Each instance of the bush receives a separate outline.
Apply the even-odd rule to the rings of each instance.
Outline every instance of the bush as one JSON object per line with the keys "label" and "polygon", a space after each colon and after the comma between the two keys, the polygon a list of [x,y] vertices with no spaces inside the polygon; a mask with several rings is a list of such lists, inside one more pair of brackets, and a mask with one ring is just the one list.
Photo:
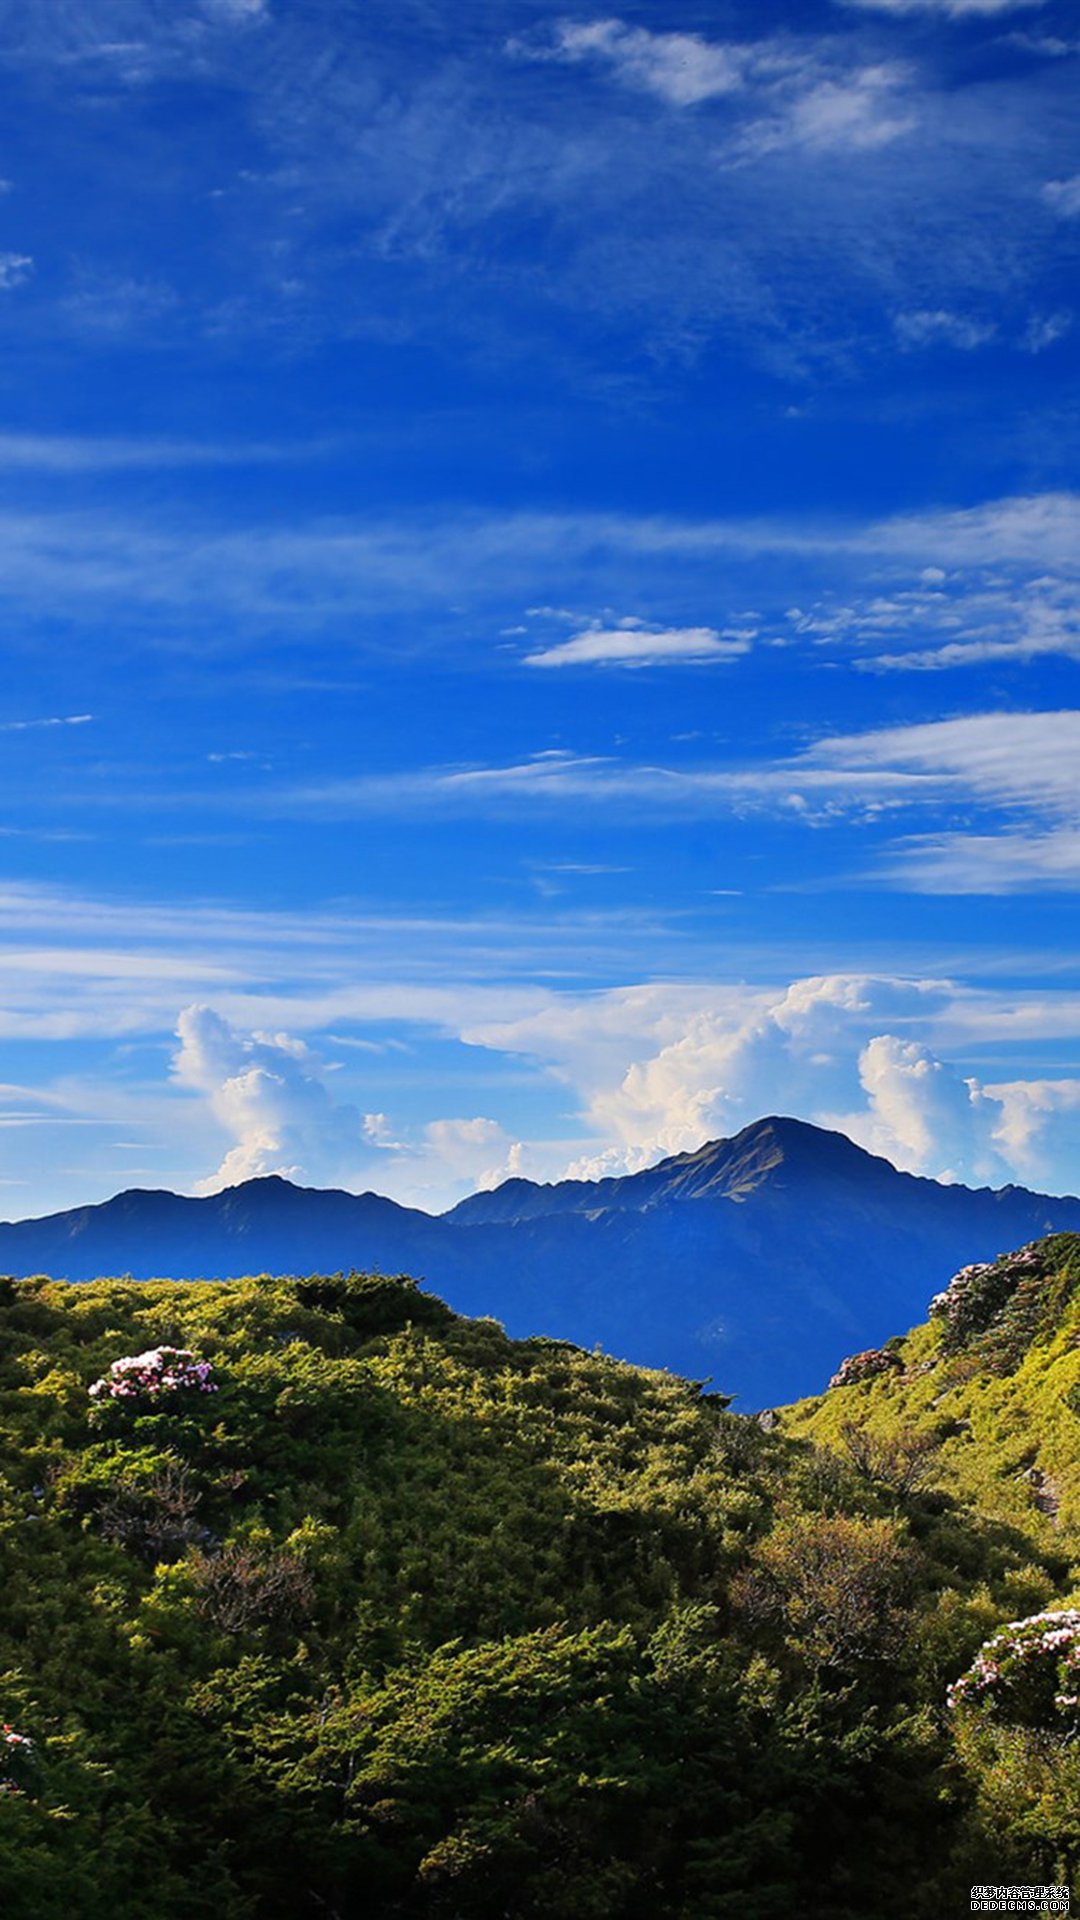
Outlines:
{"label": "bush", "polygon": [[799,1513],[785,1516],[757,1549],[754,1566],[736,1582],[732,1594],[747,1623],[772,1619],[781,1624],[792,1649],[813,1669],[832,1669],[844,1673],[895,1654],[903,1643],[916,1559],[895,1522],[887,1519],[864,1520],[842,1513],[823,1515]]}
{"label": "bush", "polygon": [[854,1422],[845,1421],[840,1430],[846,1453],[857,1473],[863,1478],[884,1487],[901,1497],[906,1497],[934,1479],[940,1445],[934,1434],[913,1432],[889,1438],[876,1435]]}
{"label": "bush", "polygon": [[262,1550],[245,1543],[231,1543],[217,1551],[195,1550],[188,1560],[202,1612],[222,1631],[239,1634],[263,1626],[292,1630],[311,1618],[316,1597],[310,1573],[301,1558],[282,1550]]}
{"label": "bush", "polygon": [[0,1795],[18,1794],[25,1791],[32,1773],[35,1755],[33,1743],[28,1737],[20,1733],[8,1723],[0,1723]]}
{"label": "bush", "polygon": [[149,1397],[154,1398],[186,1391],[212,1393],[218,1391],[211,1377],[212,1370],[209,1362],[199,1359],[191,1350],[169,1346],[161,1346],[135,1355],[121,1357],[112,1363],[106,1375],[94,1382],[88,1390],[92,1399],[102,1402]]}
{"label": "bush", "polygon": [[984,1643],[970,1669],[948,1688],[947,1701],[952,1708],[983,1708],[1006,1724],[1060,1731],[1080,1730],[1080,1610],[1046,1611],[1018,1621],[1010,1622]]}
{"label": "bush", "polygon": [[903,1370],[903,1362],[898,1354],[886,1348],[865,1350],[845,1358],[828,1383],[830,1389],[853,1385],[887,1372]]}
{"label": "bush", "polygon": [[100,1508],[101,1537],[130,1548],[152,1563],[180,1556],[195,1541],[208,1539],[207,1531],[196,1519],[202,1496],[187,1466],[169,1464],[146,1484],[131,1480],[122,1481]]}

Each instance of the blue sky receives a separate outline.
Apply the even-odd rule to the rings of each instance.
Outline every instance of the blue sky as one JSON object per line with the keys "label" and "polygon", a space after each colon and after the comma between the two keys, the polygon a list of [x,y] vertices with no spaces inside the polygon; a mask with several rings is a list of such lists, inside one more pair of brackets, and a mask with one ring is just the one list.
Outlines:
{"label": "blue sky", "polygon": [[1075,967],[1080,856],[1079,10],[1052,0],[917,0],[579,9],[470,0],[0,0],[0,616],[6,660],[0,687],[0,1210],[15,1218],[145,1184],[205,1191],[260,1172],[383,1191],[432,1209],[499,1177],[634,1168],[778,1109],[841,1128],[910,1170],[1080,1190],[1080,988]]}

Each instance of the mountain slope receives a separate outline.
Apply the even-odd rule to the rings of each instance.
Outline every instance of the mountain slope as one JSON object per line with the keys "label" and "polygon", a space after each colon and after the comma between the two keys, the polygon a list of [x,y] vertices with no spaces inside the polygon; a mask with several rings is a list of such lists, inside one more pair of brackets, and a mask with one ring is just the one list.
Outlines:
{"label": "mountain slope", "polygon": [[[964,1491],[905,1491],[802,1436],[825,1409],[791,1409],[769,1433],[686,1382],[539,1339],[516,1344],[489,1322],[464,1322],[407,1281],[341,1277],[227,1282],[0,1283],[0,1877],[7,1920],[287,1920],[328,1912],[346,1920],[782,1920],[857,1920],[897,1908],[916,1920],[962,1910],[971,1881],[1063,1883],[1080,1871],[1080,1762],[1070,1729],[996,1730],[948,1713],[945,1693],[1002,1621],[1071,1602],[1077,1529],[1027,1506],[1007,1525]],[[1042,1260],[1043,1291],[1009,1325],[1053,1353],[1057,1398],[1078,1375],[1075,1242]],[[909,1382],[891,1387],[894,1420],[933,1366],[965,1361],[970,1395],[1004,1380],[992,1346],[943,1353],[940,1323],[913,1336]],[[875,1389],[828,1394],[857,1413]]]}
{"label": "mountain slope", "polygon": [[859,1455],[869,1476],[888,1484],[914,1448],[925,1461],[925,1478],[1004,1525],[1024,1532],[1048,1550],[1080,1555],[1080,1236],[1065,1232],[981,1266],[968,1264],[937,1298],[931,1318],[907,1335],[889,1341],[883,1368],[782,1411],[783,1431],[829,1447],[844,1458]]}
{"label": "mountain slope", "polygon": [[970,1190],[905,1175],[842,1136],[790,1119],[774,1118],[629,1177],[543,1186],[514,1180],[435,1219],[378,1197],[298,1188],[278,1178],[253,1181],[206,1200],[134,1191],[97,1207],[0,1228],[0,1271],[88,1279],[108,1271],[143,1277],[361,1269],[411,1272],[442,1291],[461,1312],[496,1316],[515,1336],[542,1332],[716,1383],[748,1406],[796,1398],[822,1385],[843,1352],[877,1342],[921,1317],[927,1297],[965,1260],[984,1258],[1050,1231],[1080,1227],[1080,1200],[1039,1195],[1020,1188]]}

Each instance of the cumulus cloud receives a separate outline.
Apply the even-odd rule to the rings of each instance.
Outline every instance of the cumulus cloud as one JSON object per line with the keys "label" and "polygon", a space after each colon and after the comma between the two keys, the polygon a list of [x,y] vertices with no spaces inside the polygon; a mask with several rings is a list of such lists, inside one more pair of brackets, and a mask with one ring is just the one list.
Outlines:
{"label": "cumulus cloud", "polygon": [[217,1170],[197,1184],[196,1191],[211,1194],[249,1179],[273,1174],[318,1185],[374,1186],[412,1204],[438,1206],[475,1189],[491,1187],[534,1164],[523,1145],[487,1116],[438,1118],[413,1128],[400,1128],[384,1112],[362,1112],[355,1104],[335,1101],[326,1084],[329,1065],[308,1043],[282,1031],[244,1033],[208,1005],[191,1005],[179,1016],[173,1071],[178,1084],[204,1097],[214,1121],[231,1142]]}
{"label": "cumulus cloud", "polygon": [[447,1173],[470,1188],[490,1189],[504,1180],[522,1172],[525,1165],[525,1149],[522,1142],[514,1140],[497,1121],[484,1117],[474,1117],[467,1119],[443,1119],[427,1123],[423,1130],[424,1143],[441,1174]]}
{"label": "cumulus cloud", "polygon": [[932,1171],[939,1179],[968,1179],[999,1171],[998,1159],[988,1142],[987,1101],[975,1080],[964,1077],[919,1042],[884,1033],[873,1037],[859,1053],[859,1079],[868,1099],[868,1112],[850,1116],[847,1130],[864,1145],[914,1172]]}
{"label": "cumulus cloud", "polygon": [[1071,1079],[1004,1082],[985,1089],[988,1098],[996,1102],[1000,1113],[993,1134],[1002,1155],[1021,1177],[1029,1181],[1042,1179],[1048,1138],[1053,1140],[1056,1160],[1068,1168],[1069,1191],[1080,1189],[1080,1178],[1075,1170],[1080,1166],[1080,1080]]}
{"label": "cumulus cloud", "polygon": [[590,626],[564,641],[527,655],[524,663],[530,667],[599,666],[645,667],[674,662],[694,664],[728,662],[750,651],[751,639],[744,633],[720,632],[710,628],[646,628],[635,621],[614,627]]}
{"label": "cumulus cloud", "polygon": [[354,1107],[336,1104],[325,1086],[325,1064],[306,1043],[283,1032],[243,1034],[210,1007],[194,1005],[181,1012],[176,1030],[180,1045],[174,1057],[174,1074],[180,1084],[204,1096],[220,1129],[233,1140],[216,1172],[199,1184],[200,1192],[213,1192],[251,1178],[271,1174],[324,1181],[355,1179],[364,1137],[361,1116]]}
{"label": "cumulus cloud", "polygon": [[556,1006],[519,1021],[472,1031],[473,1042],[530,1055],[577,1089],[597,1151],[577,1155],[566,1171],[576,1178],[639,1170],[665,1155],[692,1150],[709,1138],[725,1136],[769,1112],[788,1113],[835,1128],[907,1171],[945,1180],[998,1184],[1019,1177],[1067,1190],[1077,1142],[1061,1133],[1061,1116],[1080,1111],[1080,1080],[983,1082],[956,1065],[933,1031],[956,1038],[966,1016],[950,982],[869,975],[832,975],[803,978],[785,988],[705,989],[640,989],[596,997],[586,1006]]}

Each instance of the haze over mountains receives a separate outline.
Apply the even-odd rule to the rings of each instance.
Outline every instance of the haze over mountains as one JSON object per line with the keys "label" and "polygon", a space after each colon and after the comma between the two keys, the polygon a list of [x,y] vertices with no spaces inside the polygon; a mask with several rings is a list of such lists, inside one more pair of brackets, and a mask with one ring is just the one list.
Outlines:
{"label": "haze over mountains", "polygon": [[206,1199],[135,1189],[99,1205],[0,1227],[0,1270],[19,1276],[42,1273],[81,1281],[106,1274],[181,1278],[362,1269],[412,1273],[463,1313],[494,1315],[516,1336],[546,1335],[700,1378],[709,1376],[744,1409],[816,1392],[846,1352],[877,1343],[924,1317],[927,1299],[960,1266],[1057,1229],[1080,1228],[1080,1197],[1055,1198],[1018,1187],[973,1190],[904,1174],[843,1136],[796,1120],[773,1117],[633,1176],[545,1185],[518,1179],[472,1196],[438,1218],[375,1195],[303,1188],[275,1176],[253,1180]]}

